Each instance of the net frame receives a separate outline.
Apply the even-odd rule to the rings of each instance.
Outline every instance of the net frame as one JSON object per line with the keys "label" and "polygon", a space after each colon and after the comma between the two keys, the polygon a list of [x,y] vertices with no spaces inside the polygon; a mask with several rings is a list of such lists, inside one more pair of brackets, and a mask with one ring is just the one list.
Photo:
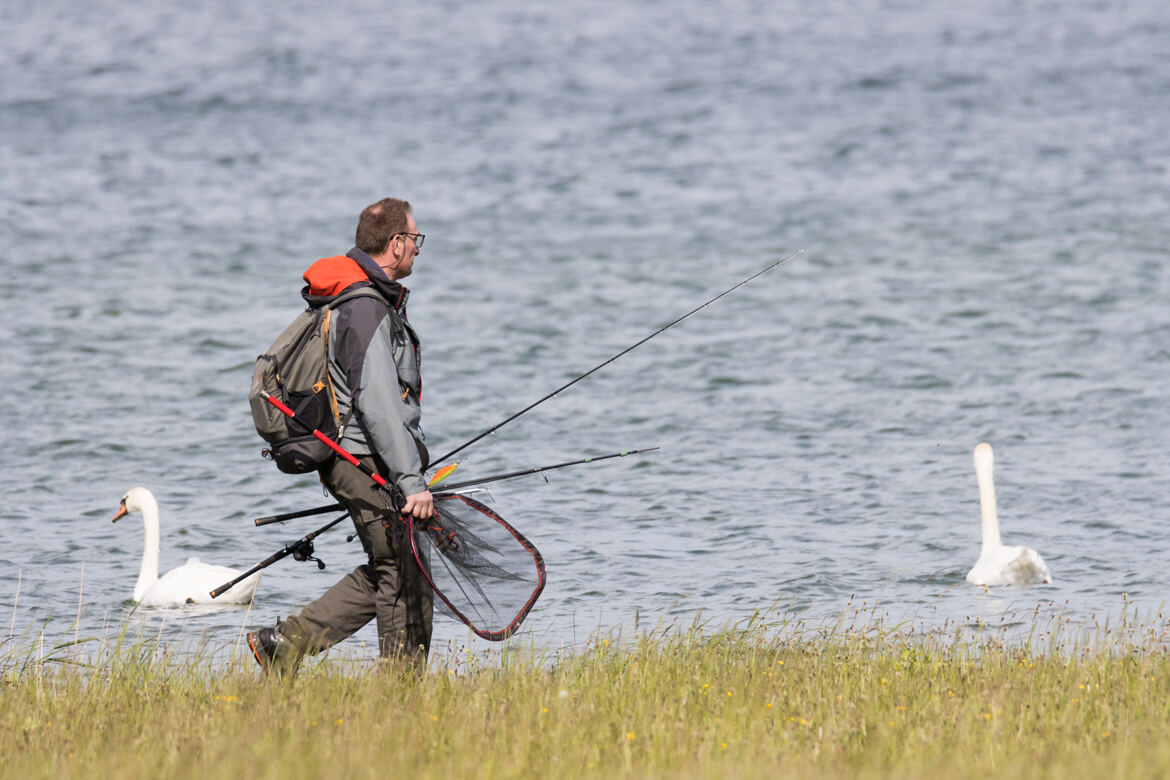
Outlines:
{"label": "net frame", "polygon": [[[519,608],[516,614],[501,628],[481,628],[449,599],[437,585],[428,565],[425,545],[429,545],[433,552],[449,561],[454,560],[428,530],[434,530],[433,519],[419,522],[424,525],[415,527],[415,518],[411,515],[408,520],[408,532],[415,561],[432,590],[452,613],[478,636],[489,641],[502,641],[512,636],[531,610],[546,585],[546,569],[543,557],[532,542],[488,506],[466,495],[457,493],[439,493],[434,495],[436,515],[443,518],[442,503],[449,501],[460,501],[471,509],[489,518],[505,530],[531,558],[536,572],[536,584],[534,589]],[[465,568],[457,563],[453,564],[466,574]],[[489,603],[492,612],[497,611],[496,606]]]}

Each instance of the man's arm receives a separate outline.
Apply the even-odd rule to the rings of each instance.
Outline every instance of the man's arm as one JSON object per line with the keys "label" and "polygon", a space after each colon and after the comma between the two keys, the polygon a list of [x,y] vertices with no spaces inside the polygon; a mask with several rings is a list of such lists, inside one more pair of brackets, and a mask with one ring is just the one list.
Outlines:
{"label": "man's arm", "polygon": [[367,348],[361,375],[361,384],[354,396],[356,411],[374,449],[388,468],[390,480],[406,495],[405,511],[419,518],[429,518],[433,513],[433,500],[426,486],[417,445],[408,425],[410,417],[418,413],[404,400],[393,355],[393,328],[389,314],[378,326]]}

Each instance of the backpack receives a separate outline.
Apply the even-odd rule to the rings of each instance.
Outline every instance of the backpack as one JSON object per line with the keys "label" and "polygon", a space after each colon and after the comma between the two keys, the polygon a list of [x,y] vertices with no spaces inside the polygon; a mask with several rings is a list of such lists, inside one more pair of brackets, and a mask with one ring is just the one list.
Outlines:
{"label": "backpack", "polygon": [[279,335],[266,352],[257,358],[249,394],[252,417],[258,434],[272,446],[261,451],[262,456],[272,459],[282,472],[300,474],[317,470],[333,456],[333,450],[264,399],[261,391],[269,393],[292,409],[299,420],[337,442],[352,411],[340,420],[335,393],[328,369],[328,336],[332,310],[341,303],[359,296],[375,297],[385,303],[385,298],[372,287],[362,287],[338,296],[321,308],[305,310]]}

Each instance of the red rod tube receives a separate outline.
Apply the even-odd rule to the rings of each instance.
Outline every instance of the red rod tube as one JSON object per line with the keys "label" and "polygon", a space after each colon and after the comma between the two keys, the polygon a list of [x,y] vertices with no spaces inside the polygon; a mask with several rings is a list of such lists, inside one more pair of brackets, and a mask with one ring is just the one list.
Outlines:
{"label": "red rod tube", "polygon": [[[387,489],[392,489],[384,478],[358,461],[358,459],[317,429],[311,429],[312,434],[353,465],[360,469],[380,486]],[[265,391],[261,391],[262,397],[267,401],[304,428],[308,427],[295,413],[291,408]]]}

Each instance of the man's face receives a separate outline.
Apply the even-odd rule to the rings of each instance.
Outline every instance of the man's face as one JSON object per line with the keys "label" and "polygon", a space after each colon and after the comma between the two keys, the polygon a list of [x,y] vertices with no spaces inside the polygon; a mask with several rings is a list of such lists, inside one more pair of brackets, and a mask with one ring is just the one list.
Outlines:
{"label": "man's face", "polygon": [[[412,273],[414,257],[420,252],[413,237],[400,234],[392,238],[382,262],[381,266],[391,280],[396,280],[407,277]],[[417,226],[412,215],[407,213],[407,226],[406,233],[418,233]]]}

